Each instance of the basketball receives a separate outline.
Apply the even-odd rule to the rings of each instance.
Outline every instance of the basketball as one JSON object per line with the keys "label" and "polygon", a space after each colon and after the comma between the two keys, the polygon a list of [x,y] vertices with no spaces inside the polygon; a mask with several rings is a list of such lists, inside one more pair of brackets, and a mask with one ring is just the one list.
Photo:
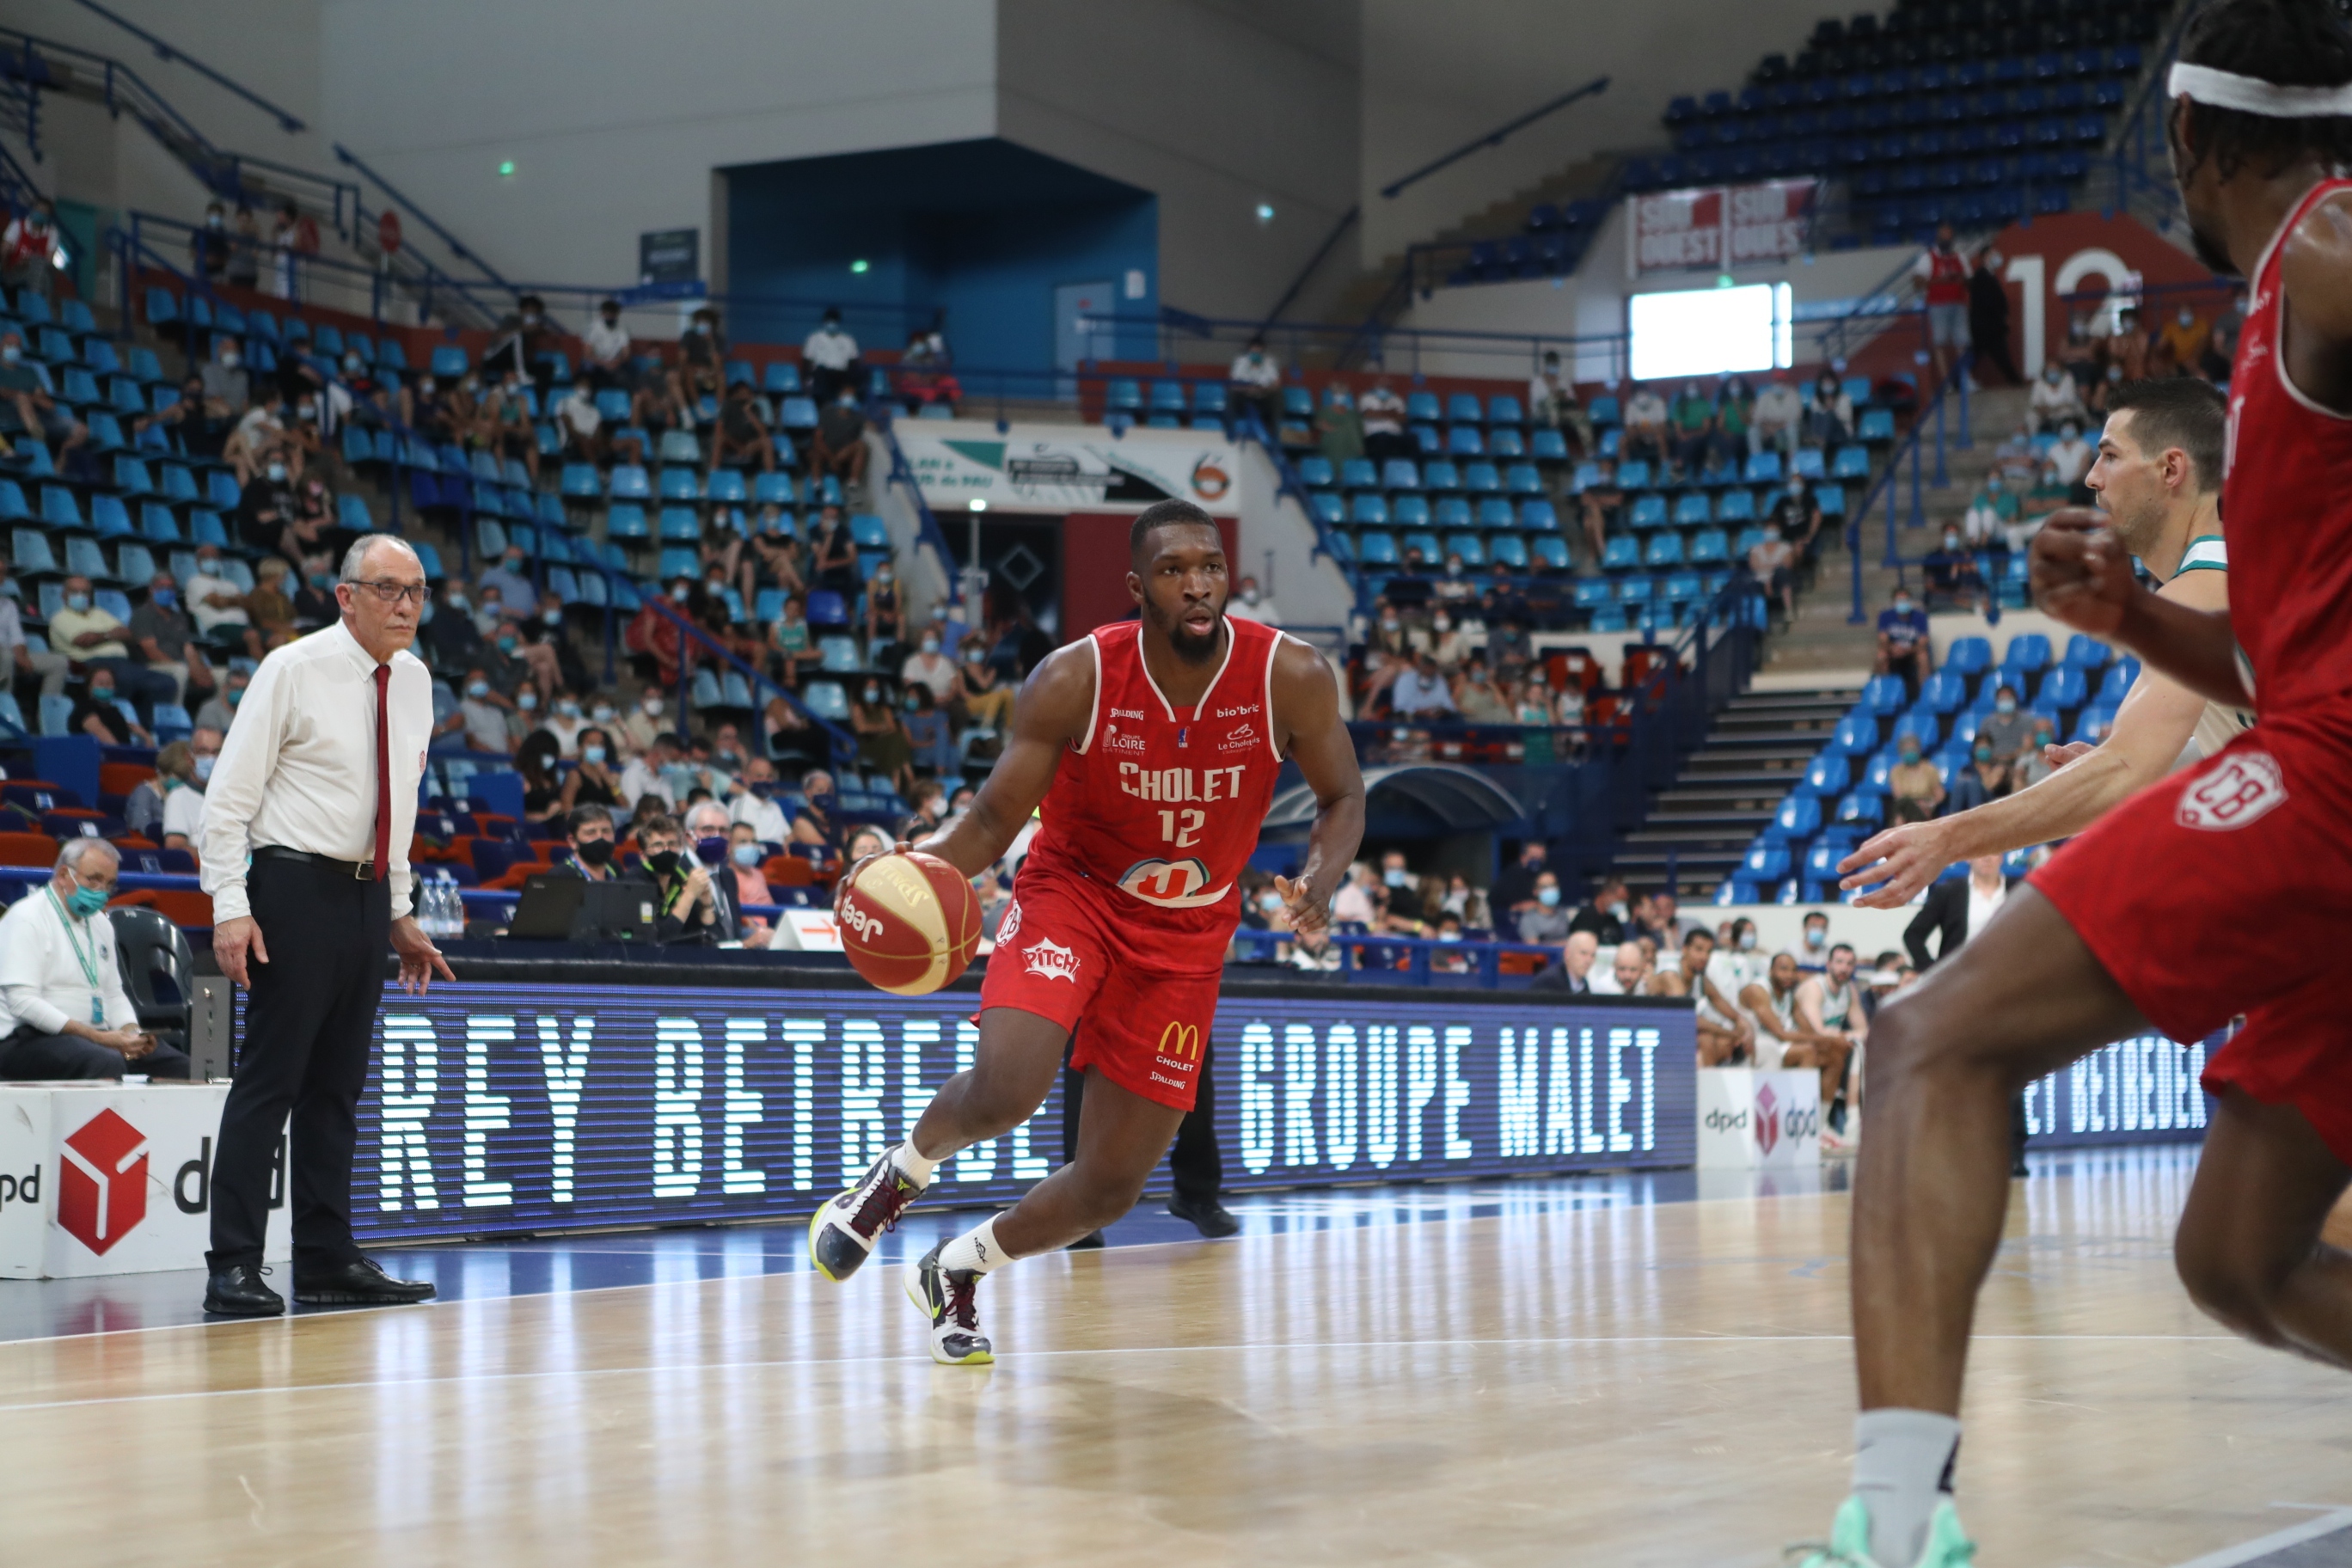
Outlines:
{"label": "basketball", "polygon": [[932,855],[913,852],[881,856],[866,863],[855,875],[839,907],[844,948],[856,972],[877,987],[899,995],[924,995],[940,989],[963,972],[972,959],[982,934],[981,912],[970,884],[955,868]]}

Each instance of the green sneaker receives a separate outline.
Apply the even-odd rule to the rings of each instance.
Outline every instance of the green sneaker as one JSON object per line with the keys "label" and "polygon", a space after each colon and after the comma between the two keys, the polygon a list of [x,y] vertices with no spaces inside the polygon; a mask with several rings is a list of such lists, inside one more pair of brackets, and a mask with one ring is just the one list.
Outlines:
{"label": "green sneaker", "polygon": [[1867,1507],[1859,1497],[1849,1497],[1836,1514],[1829,1543],[1790,1548],[1790,1552],[1807,1551],[1800,1568],[1965,1568],[1973,1562],[1976,1547],[1964,1533],[1951,1499],[1941,1499],[1933,1512],[1922,1552],[1913,1564],[1882,1564],[1870,1554],[1870,1520]]}

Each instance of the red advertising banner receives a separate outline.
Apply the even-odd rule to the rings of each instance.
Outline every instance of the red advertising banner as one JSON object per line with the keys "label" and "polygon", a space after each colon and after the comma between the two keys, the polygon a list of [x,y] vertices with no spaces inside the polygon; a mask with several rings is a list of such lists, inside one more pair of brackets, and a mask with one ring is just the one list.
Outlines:
{"label": "red advertising banner", "polygon": [[1820,182],[1805,179],[1730,187],[1710,187],[1634,198],[1629,228],[1630,265],[1633,273],[1695,268],[1717,268],[1790,258],[1805,249]]}

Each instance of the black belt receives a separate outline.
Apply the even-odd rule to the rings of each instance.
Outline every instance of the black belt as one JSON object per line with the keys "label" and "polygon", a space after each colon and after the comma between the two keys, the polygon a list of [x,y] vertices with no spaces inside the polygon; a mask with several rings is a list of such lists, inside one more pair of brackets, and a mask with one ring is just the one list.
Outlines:
{"label": "black belt", "polygon": [[253,858],[291,861],[312,864],[343,876],[364,881],[373,879],[373,863],[347,861],[281,846],[259,846],[251,850]]}

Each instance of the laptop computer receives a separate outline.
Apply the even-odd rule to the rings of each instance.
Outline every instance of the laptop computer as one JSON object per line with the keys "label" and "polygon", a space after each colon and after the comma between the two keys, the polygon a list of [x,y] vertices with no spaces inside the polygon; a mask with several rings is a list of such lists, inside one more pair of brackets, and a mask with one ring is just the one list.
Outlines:
{"label": "laptop computer", "polygon": [[656,936],[655,890],[645,882],[593,882],[570,876],[533,875],[526,880],[507,931],[508,937],[528,940],[587,942],[615,941],[653,943]]}

